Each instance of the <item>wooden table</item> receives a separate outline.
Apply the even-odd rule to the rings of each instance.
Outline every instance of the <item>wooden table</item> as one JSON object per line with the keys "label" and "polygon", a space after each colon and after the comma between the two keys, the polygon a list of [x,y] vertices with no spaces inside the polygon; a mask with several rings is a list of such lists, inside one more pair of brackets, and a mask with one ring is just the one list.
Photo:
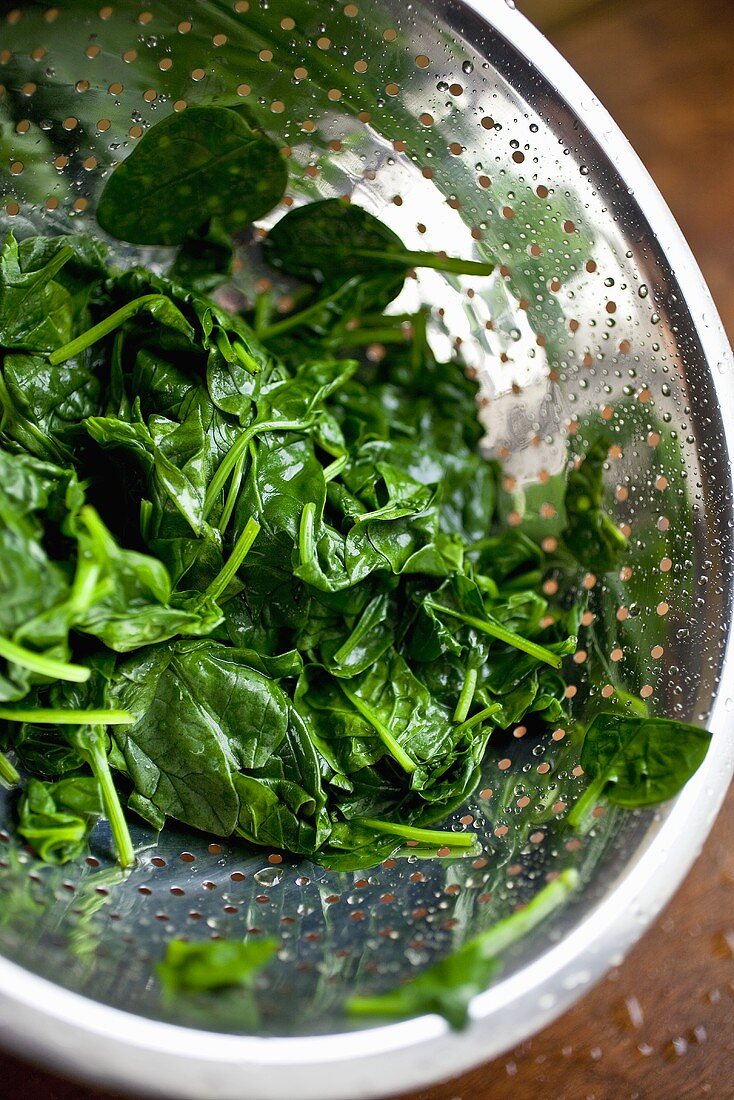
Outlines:
{"label": "wooden table", "polygon": [[[506,1056],[449,1083],[410,1095],[402,1100],[526,1100],[680,1100],[702,1096],[725,1100],[734,1097],[734,789],[698,862],[671,905],[626,960],[562,1019]],[[600,0],[587,13],[548,28],[558,46],[598,94],[636,146],[666,196],[704,270],[730,335],[734,335],[734,9],[731,0]],[[0,1098],[32,1100],[113,1100],[111,1095],[85,1090],[5,1057],[0,1075]]]}

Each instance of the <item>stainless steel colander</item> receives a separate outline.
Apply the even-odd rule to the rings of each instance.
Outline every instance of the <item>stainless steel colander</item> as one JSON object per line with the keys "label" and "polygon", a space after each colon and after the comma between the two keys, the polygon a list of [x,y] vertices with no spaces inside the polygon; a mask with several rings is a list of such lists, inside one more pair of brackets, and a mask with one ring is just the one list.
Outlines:
{"label": "stainless steel colander", "polygon": [[[106,175],[157,118],[202,102],[237,104],[283,147],[292,171],[286,203],[348,193],[397,230],[409,246],[500,258],[491,281],[421,275],[396,308],[427,301],[434,308],[436,349],[459,357],[479,378],[486,451],[505,460],[508,523],[526,520],[540,538],[554,539],[553,475],[564,467],[567,437],[605,421],[617,434],[606,483],[632,548],[621,574],[588,578],[594,646],[577,652],[578,686],[570,703],[582,719],[590,698],[631,692],[668,716],[707,723],[716,735],[706,763],[676,802],[657,813],[605,814],[585,841],[569,840],[561,825],[565,805],[580,788],[573,751],[560,729],[531,745],[518,729],[488,762],[482,787],[456,818],[471,818],[483,838],[484,854],[472,860],[396,860],[362,873],[331,873],[313,865],[167,828],[159,839],[138,829],[141,859],[127,879],[116,872],[102,825],[87,862],[58,869],[39,864],[13,837],[11,798],[5,797],[6,832],[0,833],[0,1025],[4,1042],[79,1076],[150,1094],[202,1100],[320,1100],[376,1097],[448,1076],[506,1049],[559,1014],[626,951],[670,896],[703,843],[732,773],[734,657],[726,652],[732,618],[734,363],[711,299],[681,234],[639,161],[600,104],[542,37],[505,0],[329,3],[313,0],[72,1],[2,7],[0,27],[0,200],[3,224],[18,235],[95,229],[94,205]],[[358,1031],[344,1020],[344,995],[385,989],[440,957],[532,896],[548,877],[569,864],[580,868],[586,885],[569,907],[509,954],[501,980],[474,1002],[469,1030],[454,1035],[437,1016]],[[282,949],[254,998],[223,994],[207,1009],[163,1002],[152,971],[169,938],[277,934]],[[264,273],[242,268],[236,290],[246,297]],[[164,249],[119,257],[164,264]]]}

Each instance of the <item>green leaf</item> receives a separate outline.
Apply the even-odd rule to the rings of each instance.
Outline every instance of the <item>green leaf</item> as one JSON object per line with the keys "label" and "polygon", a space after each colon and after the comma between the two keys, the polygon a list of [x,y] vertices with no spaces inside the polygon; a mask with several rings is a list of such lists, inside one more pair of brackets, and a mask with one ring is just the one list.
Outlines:
{"label": "green leaf", "polygon": [[568,813],[567,821],[570,826],[583,829],[587,824],[594,806],[602,799],[627,809],[652,806],[674,797],[698,769],[706,756],[712,735],[704,729],[674,720],[619,713],[601,713],[596,715],[586,733],[581,754],[581,765],[591,782],[585,792]]}
{"label": "green leaf", "polygon": [[181,641],[150,649],[127,659],[119,666],[107,692],[108,704],[130,710],[136,716],[134,726],[115,729],[115,739],[137,793],[167,815],[219,836],[230,836],[235,828],[240,810],[232,776],[239,770],[264,767],[285,738],[288,727],[288,700],[276,683],[240,662],[237,651],[210,641],[187,642]]}
{"label": "green leaf", "polygon": [[157,965],[156,973],[168,997],[216,992],[230,987],[252,988],[256,975],[274,955],[278,947],[278,942],[270,937],[248,941],[218,940],[193,943],[178,939],[168,941],[164,960]]}
{"label": "green leaf", "polygon": [[263,245],[266,258],[274,267],[307,281],[321,282],[331,286],[340,285],[352,276],[373,276],[376,269],[394,268],[405,273],[412,267],[431,267],[446,272],[489,275],[495,265],[407,250],[398,236],[369,212],[343,199],[327,199],[296,208],[288,212],[269,233]]}
{"label": "green leaf", "polygon": [[75,776],[55,783],[45,783],[33,778],[28,781],[20,803],[18,832],[46,863],[62,864],[81,856],[87,848],[88,834],[93,823],[102,813],[102,803],[97,781],[93,778]]}
{"label": "green leaf", "polygon": [[177,245],[209,219],[217,218],[230,234],[239,231],[275,207],[285,190],[288,172],[275,144],[251,128],[239,114],[220,107],[190,107],[183,113],[170,115],[148,130],[132,152],[111,174],[98,201],[97,219],[101,227],[116,238],[136,244]]}

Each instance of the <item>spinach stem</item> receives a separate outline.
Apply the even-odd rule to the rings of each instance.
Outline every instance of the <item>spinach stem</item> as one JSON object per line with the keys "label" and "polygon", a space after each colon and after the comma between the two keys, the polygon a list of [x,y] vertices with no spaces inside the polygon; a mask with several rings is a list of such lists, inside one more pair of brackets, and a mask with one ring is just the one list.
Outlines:
{"label": "spinach stem", "polygon": [[378,595],[368,603],[359,617],[346,640],[333,656],[333,661],[340,666],[346,661],[368,633],[376,626],[380,619],[375,617],[384,603],[384,596]]}
{"label": "spinach stem", "polygon": [[379,832],[411,840],[419,841],[427,845],[448,846],[459,848],[469,848],[474,847],[477,841],[477,836],[472,833],[458,833],[448,830],[435,830],[403,825],[377,819],[359,817],[354,819],[354,823]]}
{"label": "spinach stem", "polygon": [[530,932],[567,898],[570,893],[579,885],[580,877],[576,869],[566,868],[555,879],[538,892],[527,905],[474,938],[473,942],[480,946],[484,958],[494,958]]}
{"label": "spinach stem", "polygon": [[458,723],[463,723],[466,719],[473,700],[476,689],[478,678],[478,670],[470,667],[467,671],[459,698],[453,716],[453,720]]}
{"label": "spinach stem", "polygon": [[496,264],[467,260],[456,257],[447,257],[434,253],[406,250],[387,250],[355,249],[352,255],[401,267],[429,268],[448,273],[484,276],[490,275],[495,268]]}
{"label": "spinach stem", "polygon": [[315,556],[315,542],[314,533],[316,506],[314,502],[308,502],[303,509],[299,529],[299,556],[301,564],[305,564],[311,561]]}
{"label": "spinach stem", "polygon": [[130,712],[119,710],[92,709],[88,710],[32,708],[12,708],[2,707],[0,711],[0,719],[12,721],[46,724],[73,725],[133,725],[137,719]]}
{"label": "spinach stem", "polygon": [[311,426],[312,418],[297,420],[279,420],[257,421],[243,432],[224,457],[212,479],[205,496],[204,509],[204,518],[208,517],[226,483],[229,476],[235,468],[241,455],[247,450],[249,442],[258,434],[273,431],[296,431],[305,429]]}
{"label": "spinach stem", "polygon": [[578,831],[585,830],[588,826],[588,821],[602,794],[607,783],[606,775],[601,775],[592,781],[572,807],[566,818],[566,825]]}
{"label": "spinach stem", "polygon": [[427,606],[440,613],[456,618],[474,628],[531,655],[555,668],[560,668],[562,664],[562,658],[546,648],[507,629],[500,624],[490,620],[484,620],[437,603],[431,600],[426,600]]}
{"label": "spinach stem", "polygon": [[291,330],[296,327],[306,323],[319,314],[324,307],[338,296],[338,292],[319,299],[311,305],[296,313],[292,314],[280,321],[270,325],[260,331],[259,338],[264,342]]}
{"label": "spinach stem", "polygon": [[164,303],[168,301],[165,295],[150,293],[133,300],[114,312],[97,324],[66,344],[50,353],[48,357],[49,362],[53,367],[75,356],[108,335],[142,310],[146,309],[153,303],[158,301]]}
{"label": "spinach stem", "polygon": [[267,329],[268,323],[272,314],[272,295],[270,291],[266,291],[257,295],[254,308],[253,325],[255,334],[258,338],[262,337],[263,332]]}
{"label": "spinach stem", "polygon": [[336,478],[346,466],[348,463],[348,455],[344,454],[334,460],[333,462],[323,469],[323,474],[325,482],[328,482]]}
{"label": "spinach stem", "polygon": [[340,335],[344,346],[349,347],[373,344],[406,344],[410,339],[410,333],[402,329],[384,328],[376,328],[372,329],[359,327],[352,329],[345,329]]}
{"label": "spinach stem", "polygon": [[10,786],[15,786],[19,784],[20,780],[20,775],[14,766],[4,753],[0,753],[0,781]]}
{"label": "spinach stem", "polygon": [[217,576],[206,589],[205,597],[216,601],[226,590],[235,577],[237,572],[254,542],[261,528],[258,522],[251,517],[236,542],[229,558]]}
{"label": "spinach stem", "polygon": [[230,484],[224,508],[218,524],[220,532],[224,534],[228,525],[235,507],[240,490],[246,457],[245,451],[243,452],[238,459],[234,467]]}
{"label": "spinach stem", "polygon": [[355,708],[368,722],[375,730],[392,757],[408,774],[412,774],[417,768],[417,763],[401,746],[380,718],[353,692],[347,687],[345,682],[340,680],[339,686],[344,694]]}
{"label": "spinach stem", "polygon": [[0,656],[12,663],[31,671],[55,679],[79,683],[85,683],[90,677],[91,673],[90,669],[83,666],[57,660],[29,650],[0,636]]}
{"label": "spinach stem", "polygon": [[85,741],[86,754],[90,766],[99,785],[105,811],[114,839],[119,862],[122,868],[128,868],[136,862],[128,826],[111,773],[107,754],[101,737],[97,731],[91,731]]}
{"label": "spinach stem", "polygon": [[454,735],[459,734],[463,734],[476,726],[481,724],[494,714],[501,710],[501,703],[495,703],[489,705],[478,712],[470,718],[457,726],[454,731]]}

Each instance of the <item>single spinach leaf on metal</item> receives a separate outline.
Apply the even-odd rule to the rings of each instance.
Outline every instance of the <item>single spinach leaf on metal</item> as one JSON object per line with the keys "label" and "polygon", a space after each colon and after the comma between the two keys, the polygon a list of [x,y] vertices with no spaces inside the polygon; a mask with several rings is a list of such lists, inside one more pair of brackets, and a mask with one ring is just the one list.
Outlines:
{"label": "single spinach leaf on metal", "polygon": [[230,233],[240,230],[275,207],[286,188],[287,170],[276,146],[265,136],[251,128],[240,114],[221,107],[192,107],[181,113],[168,116],[149,130],[128,157],[111,174],[100,197],[96,215],[100,226],[114,237],[136,244],[177,245],[213,217]]}
{"label": "single spinach leaf on metal", "polygon": [[629,809],[655,805],[674,797],[702,764],[711,742],[711,734],[702,728],[673,720],[620,713],[600,713],[595,716],[587,730],[581,754],[581,765],[591,781],[587,789],[568,814],[567,822],[572,828],[583,829],[587,824],[591,813],[598,801],[603,800]]}

